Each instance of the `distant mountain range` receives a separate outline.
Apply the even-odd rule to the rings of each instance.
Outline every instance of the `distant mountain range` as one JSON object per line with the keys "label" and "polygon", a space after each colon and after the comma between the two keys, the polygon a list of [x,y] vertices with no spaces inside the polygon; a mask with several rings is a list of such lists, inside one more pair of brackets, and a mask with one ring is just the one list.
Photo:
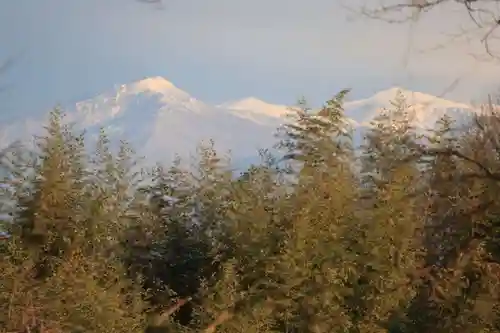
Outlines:
{"label": "distant mountain range", "polygon": [[[78,103],[73,107],[67,108],[67,120],[76,124],[78,128],[85,129],[90,135],[95,136],[100,128],[105,128],[112,139],[124,139],[132,144],[139,154],[151,161],[169,162],[178,154],[183,157],[193,154],[198,143],[211,139],[215,141],[217,149],[223,152],[230,151],[234,162],[238,164],[255,160],[257,149],[271,147],[276,141],[275,135],[277,127],[287,121],[287,116],[290,112],[288,106],[271,104],[253,97],[212,106],[195,98],[162,77],[151,77],[139,81],[118,86],[93,98]],[[454,117],[469,115],[478,109],[469,105],[439,98],[435,96],[394,87],[380,92],[368,98],[355,101],[349,101],[344,104],[347,116],[351,118],[354,126],[360,130],[366,127],[381,108],[388,107],[399,89],[415,111],[415,126],[422,128],[429,128],[444,114],[449,114]],[[21,121],[0,125],[0,146],[4,146],[14,140],[28,140],[35,134],[41,134],[44,119],[27,118]]]}

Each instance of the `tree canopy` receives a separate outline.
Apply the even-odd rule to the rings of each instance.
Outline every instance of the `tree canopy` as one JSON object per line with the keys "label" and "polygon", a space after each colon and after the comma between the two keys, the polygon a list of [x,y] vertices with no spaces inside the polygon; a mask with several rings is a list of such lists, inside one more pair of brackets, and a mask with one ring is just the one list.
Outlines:
{"label": "tree canopy", "polygon": [[22,147],[13,147],[17,154],[4,154],[0,195],[1,225],[5,235],[0,241],[0,332],[103,332],[206,332],[340,332],[345,333],[462,332],[479,333],[500,331],[499,229],[500,151],[500,115],[492,108],[470,120],[465,129],[458,130],[450,116],[440,119],[433,130],[423,133],[411,124],[411,108],[400,94],[390,108],[381,111],[366,130],[361,148],[354,145],[350,123],[343,112],[343,101],[348,91],[341,91],[318,110],[298,108],[294,119],[280,130],[278,144],[285,159],[262,152],[262,161],[235,177],[229,157],[219,154],[212,143],[200,146],[190,168],[181,163],[139,170],[132,150],[125,142],[115,149],[103,130],[94,146],[67,124],[61,110],[54,110],[34,153],[22,154]]}

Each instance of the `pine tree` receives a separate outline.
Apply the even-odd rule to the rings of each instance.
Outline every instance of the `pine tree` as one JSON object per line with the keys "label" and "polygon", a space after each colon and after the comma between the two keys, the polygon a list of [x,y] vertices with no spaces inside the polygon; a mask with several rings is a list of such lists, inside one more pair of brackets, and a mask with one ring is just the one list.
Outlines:
{"label": "pine tree", "polygon": [[[410,330],[418,331],[436,330],[438,323],[441,319],[443,313],[439,310],[439,304],[435,302],[432,295],[439,290],[434,288],[440,272],[436,268],[442,264],[443,254],[447,252],[449,248],[453,246],[453,238],[450,232],[454,222],[453,210],[457,207],[459,196],[457,182],[459,174],[457,160],[452,156],[446,155],[423,157],[426,166],[422,180],[428,184],[428,188],[425,192],[425,197],[428,201],[423,203],[422,208],[426,207],[426,219],[423,237],[426,255],[424,266],[428,268],[428,272],[417,288],[417,293],[411,303],[408,314],[411,323]],[[435,127],[427,138],[429,148],[438,150],[453,149],[457,148],[457,138],[454,132],[454,120],[446,115],[437,122]]]}
{"label": "pine tree", "polygon": [[201,292],[202,304],[197,310],[199,325],[209,331],[216,328],[220,331],[229,332],[270,332],[275,325],[274,308],[269,289],[267,288],[269,275],[277,261],[281,259],[280,254],[283,229],[280,212],[283,195],[275,169],[271,166],[272,162],[267,159],[262,165],[249,168],[243,177],[233,182],[231,188],[231,204],[227,213],[222,242],[226,245],[221,268],[212,279],[207,279]]}
{"label": "pine tree", "polygon": [[[230,198],[229,187],[232,181],[232,176],[225,159],[219,157],[214,148],[214,143],[210,142],[207,146],[200,145],[198,159],[189,169],[181,168],[181,160],[176,161],[168,170],[160,166],[153,170],[153,182],[141,190],[149,199],[148,227],[156,236],[144,238],[143,244],[135,247],[135,254],[142,253],[140,258],[136,261],[145,275],[147,286],[155,289],[155,295],[151,300],[158,309],[153,330],[172,330],[180,324],[185,330],[196,326],[193,322],[193,308],[201,302],[199,294],[203,279],[209,279],[227,257],[227,242],[224,230],[225,220]],[[139,228],[133,235],[140,235],[144,228]],[[176,308],[172,301],[184,304]],[[175,313],[169,312],[175,307]]]}
{"label": "pine tree", "polygon": [[[428,264],[434,264],[438,263],[443,252],[448,252],[443,248],[449,248],[453,244],[445,245],[443,242],[451,240],[445,234],[451,226],[450,220],[453,216],[453,209],[459,205],[460,192],[457,183],[460,174],[458,161],[456,157],[449,155],[438,155],[430,159],[426,173],[428,176],[430,204],[429,211],[429,219],[426,226],[427,248]],[[441,150],[456,149],[458,145],[456,133],[453,128],[454,122],[449,116],[445,116],[436,123],[435,129],[428,138],[430,148]]]}
{"label": "pine tree", "polygon": [[70,255],[75,244],[81,241],[81,234],[80,225],[83,219],[82,203],[86,176],[83,140],[82,136],[74,136],[69,125],[63,125],[62,112],[57,109],[52,113],[47,129],[47,136],[39,139],[38,144],[39,154],[32,170],[31,177],[28,181],[32,186],[26,188],[26,182],[20,181],[17,195],[18,201],[16,223],[12,225],[11,235],[21,238],[26,245],[32,247],[31,253],[36,257],[32,260],[37,262],[37,276],[42,278],[50,276],[57,265],[59,260],[63,260],[64,256]]}
{"label": "pine tree", "polygon": [[365,143],[362,147],[363,151],[362,162],[362,173],[364,177],[363,186],[368,189],[377,189],[392,181],[395,169],[401,170],[403,167],[411,169],[416,167],[415,161],[419,154],[416,130],[412,124],[413,118],[413,113],[411,107],[407,104],[404,96],[399,92],[392,103],[392,108],[380,110],[378,115],[371,121],[371,126],[365,137]]}
{"label": "pine tree", "polygon": [[116,223],[116,215],[109,220],[109,212],[102,207],[95,208],[94,186],[82,136],[75,136],[69,126],[64,124],[61,112],[57,110],[51,114],[46,136],[39,139],[38,154],[29,178],[17,180],[14,195],[18,205],[13,213],[13,222],[9,231],[8,250],[3,257],[0,296],[2,300],[2,327],[8,331],[107,332],[141,332],[143,328],[143,305],[140,291],[125,275],[125,270],[117,248],[97,246],[102,238],[97,237],[92,227],[105,225],[111,220]]}
{"label": "pine tree", "polygon": [[349,90],[343,90],[330,100],[326,104],[319,112],[315,113],[307,107],[303,100],[299,105],[299,109],[296,110],[295,118],[289,123],[284,126],[282,130],[282,139],[276,147],[286,151],[285,160],[300,162],[302,178],[306,179],[306,175],[313,174],[319,171],[333,159],[345,163],[349,160],[352,149],[352,131],[343,113],[342,105],[343,101]]}
{"label": "pine tree", "polygon": [[358,256],[357,261],[358,279],[354,286],[354,294],[351,300],[351,311],[357,332],[381,332],[398,328],[405,322],[405,311],[415,292],[412,276],[421,268],[421,232],[424,221],[418,200],[420,173],[418,166],[419,155],[416,131],[411,122],[411,111],[402,95],[398,94],[391,109],[384,110],[375,118],[369,131],[366,135],[362,158],[363,192],[362,208],[359,212],[360,216],[354,248]]}
{"label": "pine tree", "polygon": [[346,303],[346,298],[351,292],[349,281],[352,277],[353,262],[349,248],[350,244],[346,241],[350,227],[355,221],[354,211],[357,200],[356,182],[352,170],[353,157],[351,131],[343,111],[342,104],[347,91],[342,91],[330,101],[317,113],[299,111],[297,122],[286,126],[285,137],[280,147],[287,149],[286,159],[300,163],[300,169],[297,175],[297,184],[288,200],[288,214],[281,216],[287,221],[281,254],[274,268],[275,272],[270,276],[269,289],[274,290],[272,295],[275,299],[281,330],[305,332],[347,332],[350,326],[350,320]]}

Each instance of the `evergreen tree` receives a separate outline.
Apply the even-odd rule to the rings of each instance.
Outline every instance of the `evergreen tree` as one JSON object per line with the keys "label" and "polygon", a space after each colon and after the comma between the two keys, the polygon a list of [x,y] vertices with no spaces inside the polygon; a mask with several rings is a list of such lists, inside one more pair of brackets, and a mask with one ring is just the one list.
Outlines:
{"label": "evergreen tree", "polygon": [[140,291],[124,276],[125,271],[119,256],[114,256],[109,247],[99,247],[100,237],[87,238],[96,235],[91,228],[120,218],[116,213],[111,220],[105,207],[94,209],[95,199],[89,193],[94,193],[82,136],[74,136],[69,125],[64,125],[61,112],[57,110],[52,113],[45,137],[39,138],[38,155],[28,179],[18,179],[14,194],[17,205],[13,215],[6,252],[3,257],[0,294],[2,307],[1,326],[8,331],[109,332],[141,332],[143,328],[143,305]]}
{"label": "evergreen tree", "polygon": [[351,292],[350,281],[355,273],[348,238],[351,226],[355,223],[355,208],[357,200],[356,182],[352,170],[353,157],[351,131],[343,111],[342,104],[347,91],[342,91],[330,101],[317,113],[299,111],[297,122],[286,126],[284,139],[280,147],[288,150],[287,159],[301,164],[297,178],[297,184],[288,200],[288,212],[283,218],[287,221],[283,243],[282,254],[276,263],[274,277],[272,274],[269,283],[277,300],[280,325],[280,330],[295,332],[347,332],[351,324],[346,302],[347,297]]}
{"label": "evergreen tree", "polygon": [[47,129],[47,136],[38,140],[38,156],[28,182],[19,180],[16,196],[18,200],[18,205],[14,223],[10,232],[13,236],[20,237],[27,246],[31,247],[31,252],[37,265],[37,271],[36,276],[43,278],[51,276],[59,260],[63,260],[65,256],[71,256],[71,251],[83,242],[80,228],[83,218],[83,197],[86,174],[83,140],[82,136],[74,136],[69,126],[62,123],[62,112],[57,109],[52,113]]}
{"label": "evergreen tree", "polygon": [[343,101],[349,90],[343,90],[330,100],[326,104],[319,112],[314,112],[306,106],[304,101],[300,102],[294,118],[287,124],[283,128],[282,140],[278,143],[278,148],[286,150],[285,160],[300,162],[302,178],[305,180],[307,175],[313,174],[317,171],[322,172],[322,167],[328,165],[332,159],[345,163],[349,162],[350,155],[352,152],[352,130],[343,112],[342,105]]}
{"label": "evergreen tree", "polygon": [[239,180],[233,182],[231,189],[231,204],[227,212],[222,242],[225,246],[223,251],[225,259],[221,263],[221,268],[212,279],[207,279],[201,290],[202,305],[197,309],[198,326],[204,327],[207,332],[216,328],[220,331],[229,332],[270,332],[274,325],[273,304],[268,287],[269,274],[274,270],[276,262],[281,259],[280,255],[282,235],[282,230],[280,208],[283,197],[283,193],[280,189],[272,162],[268,161],[264,165],[251,167]]}
{"label": "evergreen tree", "polygon": [[391,109],[383,110],[374,120],[370,129],[366,135],[362,158],[363,190],[362,208],[359,212],[360,218],[353,247],[358,255],[357,259],[358,279],[354,286],[354,294],[351,300],[351,309],[357,332],[379,332],[398,329],[405,320],[406,309],[415,292],[413,277],[422,265],[422,244],[421,233],[424,222],[418,199],[420,175],[418,164],[419,154],[416,131],[411,122],[411,111],[402,95],[398,93]]}

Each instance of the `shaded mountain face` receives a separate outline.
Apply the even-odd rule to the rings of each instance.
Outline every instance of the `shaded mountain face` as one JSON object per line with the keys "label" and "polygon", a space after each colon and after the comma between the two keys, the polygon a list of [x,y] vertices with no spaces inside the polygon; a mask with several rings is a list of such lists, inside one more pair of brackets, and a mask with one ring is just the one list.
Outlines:
{"label": "shaded mountain face", "polygon": [[[210,105],[193,97],[162,77],[152,77],[132,83],[119,86],[95,97],[78,103],[74,106],[66,108],[66,120],[73,123],[77,129],[85,129],[90,138],[96,138],[100,128],[104,128],[113,141],[124,140],[130,142],[140,155],[147,157],[148,162],[170,162],[178,155],[184,159],[195,153],[197,144],[212,139],[216,142],[216,147],[221,153],[230,152],[235,166],[242,166],[258,160],[258,150],[272,147],[277,141],[275,134],[278,127],[289,120],[288,116],[291,112],[287,106],[270,104],[253,97],[216,105]],[[468,117],[474,110],[471,106],[420,93],[408,91],[398,88],[392,88],[376,94],[369,98],[345,103],[346,115],[351,118],[355,131],[355,143],[359,145],[363,133],[380,108],[389,107],[399,89],[415,111],[415,126],[422,128],[428,128],[444,114],[449,114],[455,118]],[[0,125],[0,145],[4,146],[15,139],[28,140],[35,134],[40,134],[43,130],[42,125],[45,119],[29,119]]]}

